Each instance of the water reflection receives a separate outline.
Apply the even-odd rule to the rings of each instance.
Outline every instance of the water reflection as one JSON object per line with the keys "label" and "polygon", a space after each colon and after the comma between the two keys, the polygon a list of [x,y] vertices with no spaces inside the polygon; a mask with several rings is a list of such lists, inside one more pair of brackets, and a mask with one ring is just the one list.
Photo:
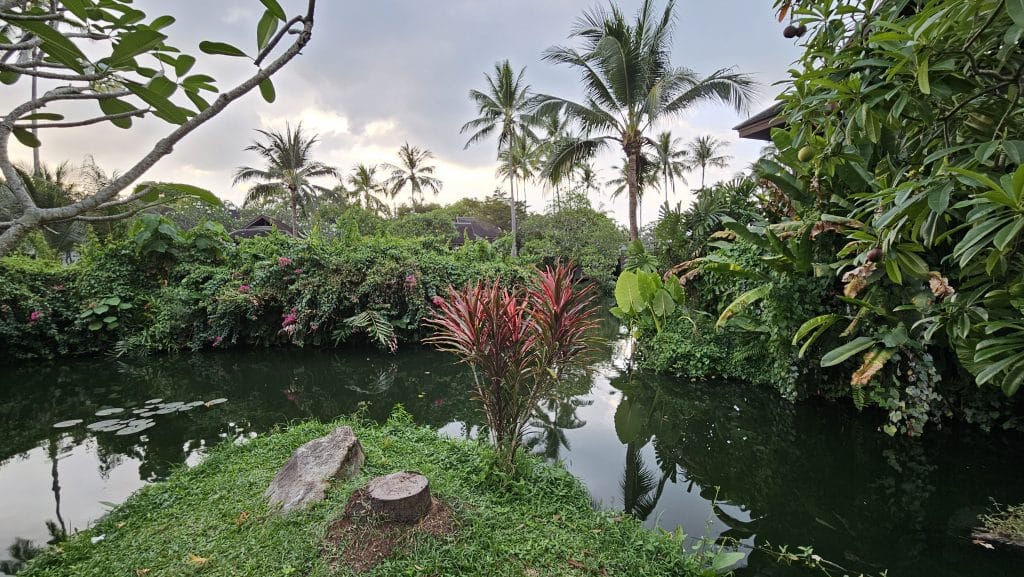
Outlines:
{"label": "water reflection", "polygon": [[[923,440],[890,439],[875,430],[876,420],[836,406],[786,403],[767,390],[726,383],[679,382],[630,371],[625,359],[628,346],[612,322],[602,326],[604,344],[592,364],[570,376],[556,394],[542,402],[531,421],[529,448],[551,460],[560,460],[586,483],[595,501],[665,528],[682,527],[692,535],[727,536],[754,546],[812,545],[818,553],[860,572],[889,568],[891,576],[1018,576],[1017,560],[972,546],[967,535],[991,497],[1002,502],[1024,502],[1024,488],[1012,475],[1024,452],[1020,436],[988,435],[960,428],[932,432]],[[101,502],[120,502],[144,483],[164,479],[176,466],[198,462],[207,447],[228,439],[239,441],[286,423],[312,418],[327,420],[356,411],[382,421],[399,402],[420,422],[453,436],[475,438],[483,420],[471,398],[471,377],[449,357],[423,350],[395,354],[276,351],[160,358],[128,363],[108,359],[9,369],[0,373],[0,544],[17,543],[19,556],[31,552],[19,538],[41,543],[87,525],[106,511]],[[124,408],[124,416],[154,400],[186,403],[223,396],[225,403],[152,416],[156,425],[135,435],[89,431],[101,409]],[[800,575],[800,570],[775,564],[767,555],[754,551],[740,575]],[[57,430],[51,425],[77,418],[84,422]]]}

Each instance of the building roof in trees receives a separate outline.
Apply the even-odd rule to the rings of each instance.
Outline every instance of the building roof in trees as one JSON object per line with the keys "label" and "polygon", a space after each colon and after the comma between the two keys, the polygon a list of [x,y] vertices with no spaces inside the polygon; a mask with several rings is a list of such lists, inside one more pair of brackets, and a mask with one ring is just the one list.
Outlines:
{"label": "building roof in trees", "polygon": [[770,133],[772,128],[781,127],[785,127],[785,122],[780,115],[784,106],[783,102],[779,102],[766,109],[732,128],[737,131],[740,138],[760,140],[767,141],[771,140]]}
{"label": "building roof in trees", "polygon": [[268,235],[275,230],[290,236],[297,236],[290,225],[280,220],[261,214],[244,227],[231,232],[230,236],[234,238],[249,238]]}
{"label": "building roof in trees", "polygon": [[467,241],[482,239],[492,242],[500,236],[502,230],[492,224],[473,217],[460,217],[455,218],[456,237],[451,242],[453,247],[462,246]]}

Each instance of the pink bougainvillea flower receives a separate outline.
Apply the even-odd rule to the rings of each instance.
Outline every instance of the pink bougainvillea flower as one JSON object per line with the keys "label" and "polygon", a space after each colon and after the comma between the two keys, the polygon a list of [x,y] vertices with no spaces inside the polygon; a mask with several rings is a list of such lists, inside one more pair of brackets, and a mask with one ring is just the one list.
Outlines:
{"label": "pink bougainvillea flower", "polygon": [[278,266],[283,267],[291,265],[293,262],[291,258],[285,257],[281,256],[283,257],[278,257],[277,262]]}
{"label": "pink bougainvillea flower", "polygon": [[213,347],[218,347],[221,343],[223,339],[223,337],[221,336],[217,336],[213,339],[212,344]]}
{"label": "pink bougainvillea flower", "polygon": [[410,274],[405,277],[404,281],[407,288],[411,288],[416,286],[417,282],[416,276],[414,274]]}
{"label": "pink bougainvillea flower", "polygon": [[238,291],[243,294],[247,294],[251,291],[251,286],[247,284],[243,284],[239,286]]}
{"label": "pink bougainvillea flower", "polygon": [[43,314],[42,312],[35,310],[30,313],[29,318],[29,323],[34,324],[42,318]]}
{"label": "pink bougainvillea flower", "polygon": [[296,268],[294,271],[295,274],[302,274],[304,271],[304,269],[300,268]]}
{"label": "pink bougainvillea flower", "polygon": [[439,306],[443,305],[445,301],[444,300],[441,296],[437,295],[436,295],[432,297],[431,301],[434,306]]}
{"label": "pink bougainvillea flower", "polygon": [[297,309],[293,307],[289,313],[283,315],[282,324],[282,328],[287,328],[297,323]]}

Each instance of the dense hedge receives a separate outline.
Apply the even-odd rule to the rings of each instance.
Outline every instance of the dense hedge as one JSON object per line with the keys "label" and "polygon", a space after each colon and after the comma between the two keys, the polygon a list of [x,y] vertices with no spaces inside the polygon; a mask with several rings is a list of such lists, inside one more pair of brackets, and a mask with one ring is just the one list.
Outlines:
{"label": "dense hedge", "polygon": [[526,267],[497,258],[491,249],[470,244],[456,252],[434,240],[351,236],[330,240],[301,240],[280,235],[230,242],[219,227],[198,227],[184,234],[167,227],[157,218],[148,229],[145,223],[136,227],[134,236],[105,246],[94,243],[83,248],[81,257],[73,266],[15,256],[0,260],[0,359],[49,357],[110,351],[173,351],[236,346],[310,345],[332,346],[369,337],[379,345],[392,348],[402,341],[418,341],[420,320],[431,311],[432,300],[451,284],[460,285],[472,279],[500,276],[512,282],[522,279]]}

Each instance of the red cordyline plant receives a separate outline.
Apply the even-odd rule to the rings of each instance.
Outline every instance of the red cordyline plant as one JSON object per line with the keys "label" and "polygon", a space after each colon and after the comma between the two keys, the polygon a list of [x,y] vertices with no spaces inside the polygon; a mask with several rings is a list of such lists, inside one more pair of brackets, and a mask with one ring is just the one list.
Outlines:
{"label": "red cordyline plant", "polygon": [[501,286],[500,280],[466,285],[461,291],[450,286],[447,299],[439,303],[436,315],[426,321],[437,329],[435,334],[426,340],[444,351],[452,352],[473,369],[477,397],[483,405],[492,441],[498,453],[500,465],[511,469],[529,418],[540,399],[550,394],[566,370],[578,365],[591,347],[590,336],[597,325],[593,286],[579,287],[573,279],[574,266],[560,263],[556,267],[537,271],[533,282],[526,289],[512,290]]}

